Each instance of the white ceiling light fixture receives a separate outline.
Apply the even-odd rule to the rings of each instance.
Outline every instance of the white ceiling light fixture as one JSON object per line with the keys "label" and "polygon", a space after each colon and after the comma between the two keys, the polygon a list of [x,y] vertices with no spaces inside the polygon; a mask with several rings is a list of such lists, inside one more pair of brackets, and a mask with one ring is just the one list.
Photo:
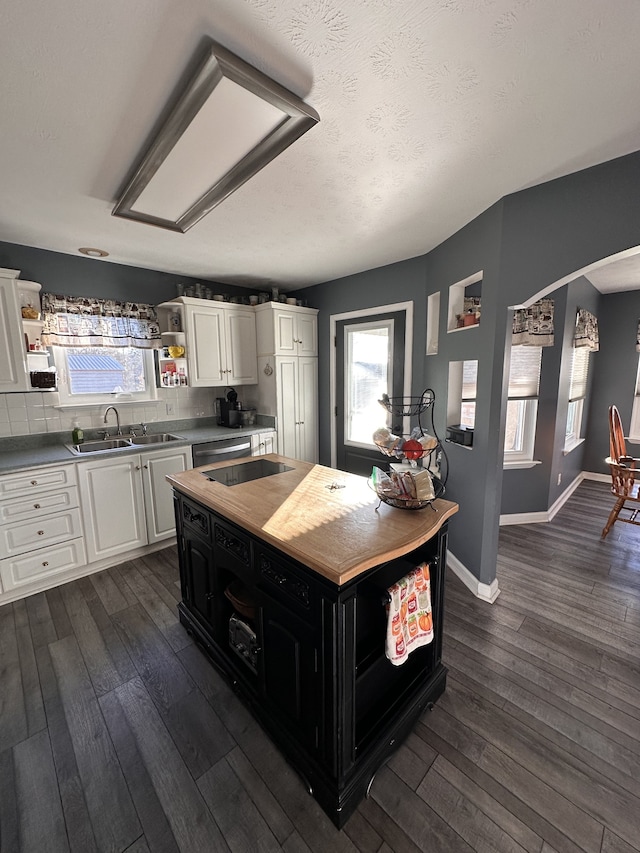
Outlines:
{"label": "white ceiling light fixture", "polygon": [[78,252],[89,257],[96,258],[103,258],[108,256],[109,252],[97,248],[87,247],[82,247],[78,249]]}
{"label": "white ceiling light fixture", "polygon": [[258,70],[213,41],[209,40],[204,59],[131,177],[113,210],[113,215],[184,233],[320,120],[314,109]]}

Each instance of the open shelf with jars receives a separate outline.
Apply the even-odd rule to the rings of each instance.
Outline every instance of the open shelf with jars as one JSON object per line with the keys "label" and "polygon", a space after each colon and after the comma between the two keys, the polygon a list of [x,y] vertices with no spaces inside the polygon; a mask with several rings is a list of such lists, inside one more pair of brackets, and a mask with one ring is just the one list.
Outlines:
{"label": "open shelf with jars", "polygon": [[188,365],[186,351],[186,335],[184,329],[183,305],[178,302],[161,303],[157,308],[161,335],[162,347],[157,353],[157,383],[159,387],[179,387],[188,385]]}

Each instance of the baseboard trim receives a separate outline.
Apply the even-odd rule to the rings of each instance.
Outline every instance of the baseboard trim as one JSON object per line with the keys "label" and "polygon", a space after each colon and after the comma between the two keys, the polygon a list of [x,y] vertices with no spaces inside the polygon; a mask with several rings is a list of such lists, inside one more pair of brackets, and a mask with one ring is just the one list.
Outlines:
{"label": "baseboard trim", "polygon": [[583,478],[594,481],[607,483],[607,484],[611,483],[611,475],[593,472],[583,472]]}
{"label": "baseboard trim", "polygon": [[540,512],[518,513],[502,515],[501,514],[499,524],[502,526],[548,522],[550,520],[548,511],[542,511]]}
{"label": "baseboard trim", "polygon": [[509,514],[501,515],[499,523],[501,526],[547,522],[552,520],[558,512],[564,505],[583,480],[585,479],[608,483],[611,480],[609,475],[592,472],[581,472],[569,486],[565,490],[547,511],[524,513]]}
{"label": "baseboard trim", "polygon": [[447,566],[477,598],[491,604],[496,600],[500,593],[497,577],[489,584],[481,583],[455,556],[451,551],[447,551]]}

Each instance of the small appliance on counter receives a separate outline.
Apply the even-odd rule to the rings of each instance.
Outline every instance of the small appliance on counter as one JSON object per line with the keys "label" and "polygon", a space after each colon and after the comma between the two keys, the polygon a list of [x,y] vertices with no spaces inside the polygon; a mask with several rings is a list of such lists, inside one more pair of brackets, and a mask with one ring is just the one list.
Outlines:
{"label": "small appliance on counter", "polygon": [[241,424],[241,404],[237,400],[237,393],[234,388],[229,388],[227,393],[226,398],[217,398],[216,405],[216,411],[219,405],[219,425],[229,427],[239,427]]}

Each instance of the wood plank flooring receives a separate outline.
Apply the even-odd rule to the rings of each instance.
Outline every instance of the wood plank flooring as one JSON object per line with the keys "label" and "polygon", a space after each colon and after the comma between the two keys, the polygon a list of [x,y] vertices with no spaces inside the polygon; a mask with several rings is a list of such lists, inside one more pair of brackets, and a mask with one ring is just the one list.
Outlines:
{"label": "wood plank flooring", "polygon": [[493,606],[477,601],[450,572],[447,580],[444,655],[449,674],[446,692],[374,779],[370,794],[340,833],[327,818],[239,700],[209,664],[178,623],[175,606],[180,596],[174,547],[0,608],[0,853],[42,853],[46,851],[154,853],[357,851],[364,853],[495,851],[502,853],[632,853],[640,850],[640,528],[617,523],[604,543],[599,538],[611,504],[607,485],[586,480],[550,524],[506,527],[501,530],[498,572],[501,594]]}

